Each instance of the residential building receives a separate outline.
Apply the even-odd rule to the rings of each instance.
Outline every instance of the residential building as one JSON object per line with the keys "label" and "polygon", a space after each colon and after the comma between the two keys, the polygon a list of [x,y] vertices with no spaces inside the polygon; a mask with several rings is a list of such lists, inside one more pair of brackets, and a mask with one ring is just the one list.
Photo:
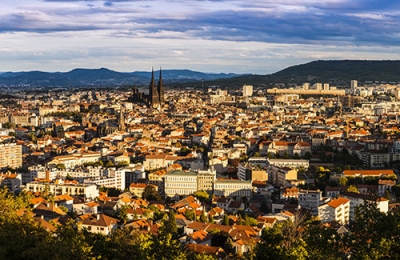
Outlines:
{"label": "residential building", "polygon": [[268,159],[269,164],[272,165],[280,167],[286,167],[297,168],[301,168],[301,167],[307,170],[309,167],[309,160],[297,159]]}
{"label": "residential building", "polygon": [[340,198],[334,199],[325,204],[318,207],[318,216],[322,223],[331,222],[337,222],[341,224],[348,224],[350,219],[350,201],[349,199],[342,197],[338,197]]}
{"label": "residential building", "polygon": [[92,199],[96,198],[99,194],[98,187],[94,184],[80,184],[76,182],[66,182],[64,183],[56,181],[54,182],[48,182],[34,181],[34,182],[27,183],[25,190],[32,192],[44,192],[46,191],[53,195],[58,196],[63,194],[67,194],[71,196],[77,195],[78,196],[83,196],[86,198],[92,198]]}
{"label": "residential building", "polygon": [[17,168],[21,167],[22,165],[22,146],[14,143],[10,143],[12,144],[0,144],[0,155],[1,153],[0,160],[0,168],[6,167]]}
{"label": "residential building", "polygon": [[173,170],[175,171],[170,171],[166,173],[164,177],[165,185],[165,195],[170,197],[177,198],[181,195],[188,195],[192,194],[198,190],[197,177],[198,173],[190,171]]}
{"label": "residential building", "polygon": [[81,221],[82,228],[86,229],[88,232],[93,233],[99,233],[106,236],[111,234],[117,227],[118,220],[114,218],[108,216],[104,214],[94,214],[89,216],[85,215],[84,214],[85,218]]}
{"label": "residential building", "polygon": [[250,181],[245,181],[229,179],[217,179],[214,184],[214,195],[216,196],[235,197],[239,198],[243,197],[247,197],[249,199],[251,198],[252,192],[252,182]]}
{"label": "residential building", "polygon": [[366,194],[361,194],[353,192],[346,192],[342,194],[343,197],[349,199],[350,201],[350,219],[354,221],[355,212],[357,207],[364,204],[365,202],[370,203],[375,203],[379,211],[383,213],[387,213],[389,209],[389,200],[385,198],[381,197],[382,198],[377,198],[373,196]]}
{"label": "residential building", "polygon": [[311,215],[318,215],[318,208],[320,205],[325,203],[329,201],[331,199],[324,198],[322,197],[322,193],[323,192],[318,189],[316,190],[300,190],[298,196],[298,205],[305,209],[310,210]]}

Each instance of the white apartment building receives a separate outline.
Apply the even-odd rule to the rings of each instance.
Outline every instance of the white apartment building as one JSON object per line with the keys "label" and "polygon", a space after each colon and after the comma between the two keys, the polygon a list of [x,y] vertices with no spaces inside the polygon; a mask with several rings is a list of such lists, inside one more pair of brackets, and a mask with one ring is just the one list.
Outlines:
{"label": "white apartment building", "polygon": [[389,200],[383,197],[376,199],[368,195],[351,192],[347,192],[342,194],[343,197],[349,199],[350,201],[350,219],[354,221],[355,211],[358,206],[359,206],[364,204],[364,200],[370,203],[376,203],[376,205],[380,212],[387,213],[389,209]]}
{"label": "white apartment building", "polygon": [[68,155],[58,156],[57,156],[48,164],[64,164],[66,168],[72,168],[76,166],[79,166],[85,163],[90,163],[98,161],[101,157],[101,153],[99,152],[94,152],[92,153],[84,153],[80,154],[80,153]]}
{"label": "white apartment building", "polygon": [[311,214],[314,215],[318,215],[318,207],[322,204],[326,203],[330,200],[329,198],[325,198],[325,200],[322,196],[322,192],[318,189],[316,190],[300,190],[299,193],[298,198],[298,203],[300,207],[306,209],[310,210]]}
{"label": "white apartment building", "polygon": [[269,177],[268,178],[271,183],[275,186],[283,187],[287,187],[291,186],[289,182],[289,181],[293,181],[297,180],[297,170],[293,168],[287,167],[281,167],[270,165],[268,168],[268,173]]}
{"label": "white apartment building", "polygon": [[252,192],[252,181],[245,181],[226,179],[216,179],[215,171],[201,171],[197,172],[187,171],[175,170],[166,173],[164,176],[165,188],[165,195],[174,198],[178,198],[178,196],[185,196],[193,193],[199,190],[213,191],[216,196],[246,197],[250,199]]}
{"label": "white apartment building", "polygon": [[165,195],[173,198],[177,198],[181,195],[188,195],[192,194],[198,190],[197,176],[198,174],[197,172],[175,170],[168,172],[164,175],[165,187]]}
{"label": "white apartment building", "polygon": [[342,224],[348,224],[350,219],[350,200],[346,198],[342,197],[333,200],[323,205],[319,206],[318,211],[318,216],[322,223],[333,222],[338,222]]}
{"label": "white apartment building", "polygon": [[232,179],[217,179],[214,184],[214,194],[215,196],[236,197],[246,197],[250,200],[252,193],[252,181],[230,180]]}
{"label": "white apartment building", "polygon": [[125,182],[126,175],[124,170],[122,169],[117,170],[113,169],[108,169],[109,173],[106,173],[107,177],[98,177],[93,180],[94,179],[90,179],[83,181],[86,183],[92,183],[102,187],[111,188],[113,188],[124,191],[126,187],[126,180]]}
{"label": "white apartment building", "polygon": [[268,159],[269,164],[274,166],[283,167],[298,168],[303,167],[304,169],[308,169],[309,167],[309,160],[297,159]]}
{"label": "white apartment building", "polygon": [[253,94],[253,86],[251,85],[243,85],[243,96],[245,97],[252,96]]}
{"label": "white apartment building", "polygon": [[0,144],[0,168],[7,167],[18,168],[22,166],[22,146],[14,143],[10,143],[12,144]]}
{"label": "white apartment building", "polygon": [[72,183],[44,182],[34,181],[34,182],[27,183],[25,190],[32,192],[43,192],[47,190],[50,194],[54,194],[56,196],[67,194],[71,196],[83,196],[86,198],[93,199],[99,196],[99,192],[97,186],[94,184],[86,184]]}

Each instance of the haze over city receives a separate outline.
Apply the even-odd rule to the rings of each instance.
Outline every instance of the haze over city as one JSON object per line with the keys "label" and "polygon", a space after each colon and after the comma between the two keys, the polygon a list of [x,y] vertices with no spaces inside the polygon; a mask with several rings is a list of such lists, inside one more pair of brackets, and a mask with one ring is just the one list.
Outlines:
{"label": "haze over city", "polygon": [[387,0],[355,1],[344,0],[314,1],[299,0],[295,1],[224,1],[127,1],[28,0],[24,1],[4,0],[0,2],[0,57],[0,71],[24,71],[31,70],[54,71],[67,71],[78,67],[87,68],[105,67],[119,71],[149,70],[153,66],[171,69],[189,69],[206,72],[225,72],[267,74],[275,72],[289,66],[319,59],[399,59],[399,18],[400,2]]}

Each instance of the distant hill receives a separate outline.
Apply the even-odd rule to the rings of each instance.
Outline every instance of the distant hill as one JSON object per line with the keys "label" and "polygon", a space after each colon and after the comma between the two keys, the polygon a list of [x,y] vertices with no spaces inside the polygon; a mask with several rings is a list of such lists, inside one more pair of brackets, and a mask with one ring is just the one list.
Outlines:
{"label": "distant hill", "polygon": [[289,67],[285,69],[269,75],[245,75],[233,78],[216,80],[209,82],[205,82],[207,86],[213,85],[228,86],[239,86],[244,84],[263,85],[267,86],[276,83],[295,83],[300,84],[305,82],[316,83],[314,82],[328,83],[338,85],[349,85],[350,81],[354,79],[362,82],[371,81],[400,82],[400,61],[390,61],[386,60],[378,61],[356,60],[319,60],[308,63]]}
{"label": "distant hill", "polygon": [[[0,86],[17,86],[26,85],[32,87],[70,87],[104,86],[141,85],[148,85],[151,77],[151,72],[137,71],[139,72],[126,72],[126,73],[110,70],[106,68],[94,69],[86,69],[78,68],[67,72],[55,72],[55,73],[36,71],[22,72],[4,72],[0,73]],[[162,73],[163,80],[165,84],[169,84],[189,82],[200,82],[204,80],[212,80],[239,76],[239,74],[211,73],[205,73],[188,70],[163,70]],[[159,71],[155,71],[155,78],[158,79],[159,75]]]}
{"label": "distant hill", "polygon": [[[328,83],[340,86],[344,86],[349,85],[351,79],[355,79],[361,82],[368,81],[400,82],[400,61],[390,61],[386,60],[378,61],[356,60],[319,60],[308,63],[289,67],[275,73],[267,75],[258,75],[250,74],[244,75],[229,73],[206,73],[187,70],[162,70],[162,76],[165,84],[170,86],[183,87],[188,86],[193,87],[208,86],[236,86],[240,87],[245,84],[251,84],[255,86],[259,86],[270,87],[277,83],[292,84],[300,84],[305,82],[316,83],[314,82]],[[151,72],[140,71],[132,72],[117,72],[106,68],[94,69],[84,69],[78,68],[68,72],[59,72],[53,73],[37,71],[23,72],[0,72],[0,86],[7,86],[26,85],[30,87],[62,87],[119,86],[134,85],[143,86],[148,85],[151,76]],[[154,71],[157,80],[159,76],[159,71]]]}

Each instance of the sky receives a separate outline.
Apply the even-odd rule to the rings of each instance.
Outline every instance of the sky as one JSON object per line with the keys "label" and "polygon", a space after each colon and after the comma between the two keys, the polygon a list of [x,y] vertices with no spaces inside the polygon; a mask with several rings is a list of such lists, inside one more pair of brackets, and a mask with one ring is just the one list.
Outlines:
{"label": "sky", "polygon": [[270,74],[290,66],[317,60],[355,59],[360,60],[400,60],[400,1],[390,0],[250,0],[243,1],[229,0],[149,0],[145,1],[127,0],[0,0],[0,71],[24,71],[37,70],[53,72],[58,71],[69,71],[75,68],[99,68],[103,67],[122,72],[143,71],[150,71],[152,67],[167,69],[189,69],[204,72]]}

